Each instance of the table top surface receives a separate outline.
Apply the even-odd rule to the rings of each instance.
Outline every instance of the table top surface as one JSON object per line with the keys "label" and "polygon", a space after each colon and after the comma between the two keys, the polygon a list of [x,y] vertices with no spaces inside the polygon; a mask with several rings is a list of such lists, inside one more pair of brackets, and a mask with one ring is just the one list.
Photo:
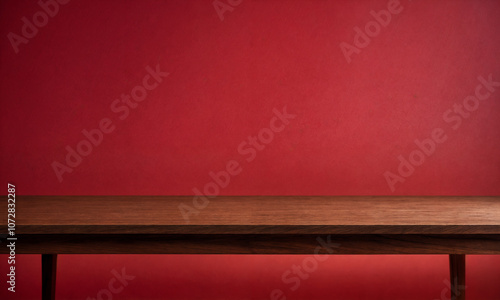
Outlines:
{"label": "table top surface", "polygon": [[[221,196],[209,199],[205,208],[201,199],[195,208],[192,196],[18,196],[16,200],[16,229],[18,234],[130,234],[136,233],[153,234],[321,234],[325,233],[338,234],[500,234],[500,197],[444,196]],[[0,222],[5,224],[7,215],[0,215]],[[184,215],[179,207],[183,207]]]}

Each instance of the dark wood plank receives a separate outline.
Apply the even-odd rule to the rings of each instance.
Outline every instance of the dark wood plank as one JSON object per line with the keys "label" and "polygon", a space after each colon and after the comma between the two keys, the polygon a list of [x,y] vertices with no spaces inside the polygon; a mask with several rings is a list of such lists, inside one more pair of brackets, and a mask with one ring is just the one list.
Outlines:
{"label": "dark wood plank", "polygon": [[[18,237],[23,246],[18,249],[19,254],[49,253],[72,254],[312,254],[316,252],[326,254],[447,254],[451,253],[460,254],[500,254],[500,235],[329,235],[295,235],[289,234],[277,235],[145,235],[23,235]],[[1,247],[0,253],[6,253],[7,248]],[[332,243],[338,245],[329,247]]]}
{"label": "dark wood plank", "polygon": [[466,262],[466,258],[465,254],[449,254],[450,268],[451,295],[451,300],[466,300],[465,294]]}
{"label": "dark wood plank", "polygon": [[[111,234],[115,233],[144,234],[329,234],[500,234],[500,197],[404,196],[222,196],[211,199],[209,204],[186,222],[179,209],[180,203],[193,207],[192,197],[182,196],[18,196],[16,203],[16,229],[18,234]],[[5,222],[6,214],[0,214],[0,223]]]}
{"label": "dark wood plank", "polygon": [[42,262],[42,300],[55,300],[56,282],[57,258],[57,254],[42,254],[41,258]]}

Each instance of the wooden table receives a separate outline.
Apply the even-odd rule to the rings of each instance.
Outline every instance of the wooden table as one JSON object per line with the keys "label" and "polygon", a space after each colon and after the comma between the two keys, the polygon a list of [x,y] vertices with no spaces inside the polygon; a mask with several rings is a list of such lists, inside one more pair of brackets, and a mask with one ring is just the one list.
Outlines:
{"label": "wooden table", "polygon": [[[458,287],[465,284],[465,254],[500,254],[500,197],[403,196],[222,196],[210,199],[208,205],[186,220],[179,210],[179,205],[184,204],[193,207],[193,197],[181,196],[18,196],[16,203],[16,231],[17,241],[16,254],[42,254],[42,299],[55,299],[56,268],[57,254],[314,254],[449,254],[452,289],[452,299],[465,299],[465,293]],[[7,213],[0,215],[0,222],[7,223]],[[0,253],[7,253],[7,247],[1,247]]]}

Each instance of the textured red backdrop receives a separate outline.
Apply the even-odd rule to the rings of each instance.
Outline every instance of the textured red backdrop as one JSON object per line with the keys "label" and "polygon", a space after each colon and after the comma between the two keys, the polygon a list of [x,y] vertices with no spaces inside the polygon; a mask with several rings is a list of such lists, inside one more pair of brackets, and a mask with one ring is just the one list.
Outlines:
{"label": "textured red backdrop", "polygon": [[[500,1],[436,1],[424,0],[316,1],[294,0],[289,1],[221,0],[215,3],[223,18],[219,16],[213,0],[179,1],[69,1],[45,20],[36,1],[0,1],[0,102],[0,183],[16,183],[18,195],[191,195],[213,180],[208,173],[223,170],[230,159],[239,161],[243,170],[219,193],[226,195],[500,195],[500,87],[482,87],[481,92],[490,94],[488,99],[466,103],[472,111],[459,112],[465,98],[475,93],[479,75],[500,82]],[[283,273],[302,261],[305,256],[127,256],[74,256],[60,256],[57,296],[64,300],[105,297],[114,270],[136,276],[112,299],[268,299],[273,289],[281,289],[288,299],[449,299],[447,256],[332,256],[294,290],[280,279]],[[500,300],[500,256],[469,256],[468,261],[468,300]],[[6,293],[6,276],[0,280],[0,299],[37,299],[40,294],[40,256],[18,256],[17,294]],[[407,159],[417,147],[413,140],[427,140],[438,127],[448,137],[402,182],[395,183],[393,192],[383,175],[388,171],[398,175],[399,155]],[[79,164],[58,178],[53,168],[54,161],[66,165],[67,146],[75,149],[85,137],[81,131],[95,129],[107,117],[115,128]],[[268,126],[274,110],[285,108],[296,117],[250,160],[238,150],[241,144]],[[131,102],[128,115],[111,107],[143,81],[148,66],[170,73],[140,103]],[[354,44],[357,28],[375,30],[373,14],[389,7],[397,11],[385,25],[347,60],[341,49],[341,43]],[[43,26],[22,41],[24,19],[34,21]],[[7,256],[0,256],[0,273],[7,271]]]}

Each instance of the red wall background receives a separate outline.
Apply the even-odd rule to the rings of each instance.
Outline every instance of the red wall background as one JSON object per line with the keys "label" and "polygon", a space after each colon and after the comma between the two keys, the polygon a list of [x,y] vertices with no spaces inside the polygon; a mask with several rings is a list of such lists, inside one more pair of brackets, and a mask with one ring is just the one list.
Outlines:
{"label": "red wall background", "polygon": [[[223,170],[228,160],[238,160],[244,170],[219,192],[225,195],[500,195],[500,88],[493,92],[454,129],[442,114],[475,93],[479,75],[500,82],[500,1],[461,1],[400,0],[400,13],[392,15],[390,22],[348,63],[339,45],[343,42],[353,44],[356,26],[362,28],[375,18],[369,12],[385,9],[392,0],[336,1],[291,1],[219,0],[225,5],[236,4],[220,18],[211,0],[179,1],[73,1],[59,5],[59,11],[15,52],[8,33],[22,34],[23,16],[30,20],[41,8],[36,1],[0,1],[0,104],[0,182],[16,184],[18,195],[191,195],[211,180],[209,173]],[[449,299],[447,256],[333,256],[323,263],[293,292],[281,279],[283,272],[302,262],[305,256],[260,256],[106,255],[92,256],[60,256],[58,274],[58,299],[95,299],[113,277],[112,270],[123,270],[136,277],[112,299],[268,299],[272,289],[282,289],[288,299]],[[467,299],[500,299],[500,258],[496,256],[468,256]],[[383,176],[386,171],[398,173],[398,155],[407,158],[417,147],[413,141],[428,139],[435,128],[442,128],[448,138],[392,192]],[[96,129],[103,118],[109,118],[115,128],[72,172],[63,174],[60,183],[52,167],[54,161],[65,163],[66,146],[74,148],[85,138],[81,131]],[[0,299],[37,299],[40,295],[40,256],[22,255],[17,258],[17,294],[7,293],[5,278],[0,281]],[[240,144],[269,125],[274,109],[284,109],[297,116],[249,163],[237,150]],[[109,106],[142,82],[147,66],[170,73],[123,121]],[[0,256],[0,270],[7,270],[7,256]]]}

